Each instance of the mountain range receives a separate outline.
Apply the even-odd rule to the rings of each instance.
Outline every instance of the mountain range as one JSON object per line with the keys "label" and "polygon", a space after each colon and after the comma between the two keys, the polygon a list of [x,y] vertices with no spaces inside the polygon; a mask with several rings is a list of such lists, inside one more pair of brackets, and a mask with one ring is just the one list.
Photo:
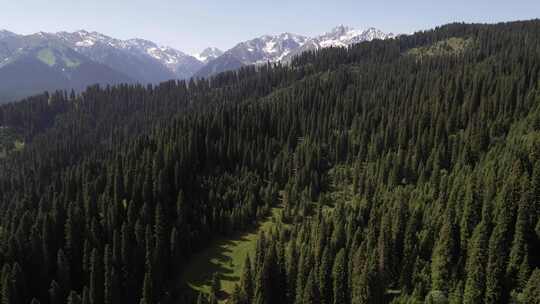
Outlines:
{"label": "mountain range", "polygon": [[80,90],[92,84],[145,83],[156,83],[171,79],[187,79],[193,77],[208,77],[224,71],[237,69],[243,66],[278,61],[289,62],[293,57],[306,51],[329,47],[345,47],[352,44],[375,39],[386,39],[394,36],[373,28],[361,31],[341,25],[324,34],[314,37],[309,37],[288,33],[276,35],[266,35],[239,43],[232,48],[224,52],[216,48],[210,47],[195,55],[190,55],[171,47],[161,46],[149,40],[139,39],[120,40],[97,32],[84,31],[48,33],[42,32],[29,35],[21,35],[0,29],[0,102],[13,100],[47,90],[64,89]]}
{"label": "mountain range", "polygon": [[309,37],[288,33],[273,36],[267,35],[243,42],[238,44],[214,60],[210,61],[195,74],[196,77],[207,77],[220,72],[237,69],[245,65],[260,64],[271,62],[283,61],[288,62],[295,56],[307,51],[330,47],[344,47],[365,41],[370,41],[374,39],[384,39],[393,38],[395,35],[386,33],[374,28],[369,28],[366,30],[356,30],[350,27],[341,25],[328,32],[316,37]]}

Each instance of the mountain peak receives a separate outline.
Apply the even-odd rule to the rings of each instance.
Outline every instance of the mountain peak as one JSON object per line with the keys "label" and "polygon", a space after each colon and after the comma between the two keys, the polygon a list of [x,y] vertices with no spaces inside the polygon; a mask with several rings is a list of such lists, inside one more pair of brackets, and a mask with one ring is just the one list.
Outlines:
{"label": "mountain peak", "polygon": [[339,25],[331,30],[331,31],[313,39],[313,43],[323,48],[328,47],[344,47],[353,44],[365,41],[370,41],[376,39],[386,39],[394,36],[391,34],[387,34],[376,28],[372,27],[365,30],[359,30],[343,25]]}
{"label": "mountain peak", "polygon": [[[83,29],[73,32],[59,32],[54,35],[68,45],[97,61],[106,61],[110,58],[124,57],[119,61],[126,60],[138,60],[159,62],[171,74],[162,79],[173,78],[175,74],[180,78],[186,78],[198,68],[200,64],[196,59],[176,49],[166,46],[161,46],[149,40],[138,38],[123,40],[110,37],[95,31],[91,32]],[[187,70],[179,73],[180,65],[185,65]]]}
{"label": "mountain peak", "polygon": [[155,43],[151,41],[139,38],[134,38],[123,41],[126,47],[131,47],[143,49],[153,48],[157,48],[161,49],[163,47],[160,47]]}
{"label": "mountain peak", "polygon": [[3,38],[13,36],[18,36],[14,33],[4,29],[0,29],[0,39]]}
{"label": "mountain peak", "polygon": [[213,47],[209,47],[205,49],[200,53],[203,54],[219,52],[222,52],[219,48]]}
{"label": "mountain peak", "polygon": [[291,52],[304,44],[309,39],[306,37],[289,33],[281,33],[283,34],[271,35],[264,35],[254,39],[242,42],[237,45],[225,53],[232,53],[242,62],[246,64],[257,63],[275,62],[281,60]]}
{"label": "mountain peak", "polygon": [[326,34],[340,34],[345,33],[349,31],[353,30],[351,27],[341,24],[335,27],[329,32]]}
{"label": "mountain peak", "polygon": [[275,35],[264,35],[257,38],[239,43],[235,46],[224,53],[224,55],[210,62],[206,60],[202,53],[196,56],[198,59],[208,64],[195,75],[202,78],[223,71],[236,69],[244,65],[257,64],[263,64],[268,62],[289,61],[296,56],[307,51],[330,47],[346,47],[353,44],[376,39],[386,39],[394,36],[386,34],[379,30],[372,27],[365,30],[357,30],[349,26],[340,24],[329,31],[319,36],[309,38],[287,32]]}
{"label": "mountain peak", "polygon": [[193,56],[203,63],[206,63],[210,61],[215,59],[220,56],[224,53],[223,51],[215,47],[209,47],[205,49],[200,53]]}

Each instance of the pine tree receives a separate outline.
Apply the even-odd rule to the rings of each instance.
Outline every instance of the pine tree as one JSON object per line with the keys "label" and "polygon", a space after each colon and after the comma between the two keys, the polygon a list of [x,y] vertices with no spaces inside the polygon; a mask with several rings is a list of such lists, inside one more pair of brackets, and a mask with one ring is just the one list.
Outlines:
{"label": "pine tree", "polygon": [[96,304],[103,303],[103,288],[104,284],[103,277],[103,260],[101,256],[96,248],[93,248],[91,256],[91,269],[90,278],[89,297],[91,304]]}
{"label": "pine tree", "polygon": [[[21,267],[16,261],[11,269],[10,282],[11,280],[10,293],[12,303],[21,303],[30,301],[27,288],[26,279],[23,272]],[[56,294],[60,295],[58,292]],[[56,290],[60,291],[57,288]],[[57,284],[56,285],[58,288]]]}
{"label": "pine tree", "polygon": [[449,288],[448,283],[450,280],[452,272],[452,267],[454,259],[454,251],[456,247],[454,239],[454,233],[453,218],[450,214],[450,211],[447,211],[447,216],[445,216],[442,228],[441,229],[433,252],[431,268],[432,282],[432,290],[448,291]]}
{"label": "pine tree", "polygon": [[[528,274],[528,263],[523,263],[526,258],[527,258],[528,252],[527,244],[533,243],[530,240],[530,236],[532,231],[531,227],[530,218],[531,213],[529,207],[532,203],[530,189],[530,184],[526,178],[522,185],[522,196],[519,203],[512,244],[509,255],[508,264],[506,270],[507,286],[515,286],[519,289],[524,286],[518,283],[518,277],[520,271]],[[524,281],[520,283],[525,283]]]}
{"label": "pine tree", "polygon": [[163,208],[161,203],[158,204],[155,209],[155,214],[154,235],[155,245],[153,255],[153,266],[154,286],[162,286],[163,282],[162,280],[166,277],[167,273],[165,262],[169,260],[169,251],[168,253],[169,246],[165,245],[168,239],[166,217],[164,214]]}
{"label": "pine tree", "polygon": [[474,229],[472,237],[469,243],[468,255],[467,256],[466,277],[463,301],[464,304],[473,304],[482,302],[485,288],[485,269],[487,262],[487,242],[488,244],[487,228],[483,221]]}
{"label": "pine tree", "polygon": [[465,196],[465,201],[463,209],[463,214],[461,218],[460,227],[460,236],[462,252],[468,248],[468,241],[474,229],[480,220],[481,218],[481,198],[478,192],[477,185],[477,181],[475,175],[467,182],[467,186]]}
{"label": "pine tree", "polygon": [[141,302],[144,302],[146,304],[153,304],[156,296],[155,290],[156,286],[155,287],[156,279],[154,273],[154,263],[153,254],[154,250],[153,237],[152,231],[149,224],[147,225],[145,235],[146,254],[145,261],[145,271],[143,284],[142,289]]}
{"label": "pine tree", "polygon": [[113,265],[112,264],[112,256],[110,247],[107,243],[104,250],[104,258],[103,262],[104,268],[104,284],[103,288],[104,298],[104,304],[113,304],[113,298],[112,293],[113,295],[112,269]]}
{"label": "pine tree", "polygon": [[241,288],[238,284],[235,284],[233,291],[230,297],[230,300],[231,304],[246,304],[248,303],[246,297]]}
{"label": "pine tree", "polygon": [[486,275],[486,290],[484,300],[486,304],[492,304],[506,302],[509,294],[505,289],[505,277],[508,252],[510,245],[510,227],[512,222],[513,216],[512,206],[517,202],[515,195],[515,169],[509,181],[504,187],[499,200],[501,207],[495,226],[489,240],[488,251],[488,259]]}
{"label": "pine tree", "polygon": [[1,286],[0,294],[1,298],[0,299],[2,304],[8,304],[12,302],[12,283],[10,278],[11,268],[9,264],[4,264],[0,273],[0,288]]}
{"label": "pine tree", "polygon": [[82,220],[80,216],[80,210],[72,203],[68,209],[64,230],[66,242],[65,246],[66,248],[66,253],[69,258],[70,282],[75,284],[72,288],[80,288],[80,282],[82,282],[83,260],[82,252],[83,246],[83,241],[81,235],[82,234],[81,227]]}
{"label": "pine tree", "polygon": [[152,283],[153,285],[153,280],[152,276],[150,272],[147,272],[144,277],[144,279],[142,291],[142,295],[140,303],[149,304],[153,304],[154,302],[153,300],[154,296]]}
{"label": "pine tree", "polygon": [[332,273],[332,269],[333,263],[329,248],[327,246],[323,251],[320,268],[319,269],[319,284],[321,300],[321,303],[325,304],[329,304],[333,303]]}
{"label": "pine tree", "polygon": [[[219,296],[219,294],[221,290],[221,282],[217,273],[214,273],[212,277],[212,281],[210,293],[210,299],[215,299],[216,303]],[[212,300],[209,301],[212,303]]]}
{"label": "pine tree", "polygon": [[525,288],[520,296],[521,303],[525,303],[538,304],[540,303],[540,269],[536,268],[533,272],[530,277]]}
{"label": "pine tree", "polygon": [[333,279],[333,298],[334,304],[344,304],[348,303],[348,297],[349,291],[347,281],[348,283],[345,252],[345,249],[341,249],[336,256],[335,261],[333,267],[332,275]]}
{"label": "pine tree", "polygon": [[289,302],[293,302],[296,295],[297,280],[298,274],[298,255],[297,251],[296,246],[293,242],[291,242],[288,250],[289,254],[287,258],[287,267],[286,265],[287,280],[286,284],[287,286],[286,297]]}
{"label": "pine tree", "polygon": [[375,270],[368,261],[365,264],[355,271],[355,275],[353,279],[352,294],[352,303],[363,304],[376,303],[380,300],[377,296],[377,285],[376,287],[377,279]]}
{"label": "pine tree", "polygon": [[304,289],[303,302],[303,304],[317,304],[321,303],[320,298],[319,289],[317,285],[316,280],[315,272],[312,270],[309,275]]}
{"label": "pine tree", "polygon": [[177,228],[173,227],[171,231],[170,238],[170,251],[171,255],[170,256],[174,271],[178,271],[179,270],[182,264],[182,256],[180,240],[180,236]]}
{"label": "pine tree", "polygon": [[68,292],[71,290],[71,277],[70,267],[69,263],[66,258],[63,251],[59,248],[57,256],[57,273],[58,281],[60,288],[60,295],[59,295],[62,299],[66,297]]}
{"label": "pine tree", "polygon": [[247,255],[244,264],[243,272],[241,277],[241,281],[240,285],[244,294],[245,294],[247,301],[249,302],[253,300],[254,292],[254,285],[253,287],[254,278],[253,273],[251,267],[251,263],[249,255]]}

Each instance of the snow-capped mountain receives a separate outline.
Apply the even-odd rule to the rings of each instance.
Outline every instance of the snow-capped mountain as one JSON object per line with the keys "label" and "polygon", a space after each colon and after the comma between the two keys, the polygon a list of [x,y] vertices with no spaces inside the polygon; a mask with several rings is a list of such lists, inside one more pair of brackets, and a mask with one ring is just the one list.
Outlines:
{"label": "snow-capped mountain", "polygon": [[[346,47],[352,44],[375,39],[387,39],[394,36],[373,28],[358,30],[341,25],[319,36],[309,37],[288,33],[276,35],[266,35],[236,44],[234,47],[224,52],[216,48],[208,48],[193,57],[173,48],[159,45],[149,40],[139,39],[120,40],[97,32],[84,31],[50,33],[40,32],[30,35],[20,35],[4,30],[0,30],[0,78],[0,96],[21,96],[46,89],[53,90],[59,88],[83,88],[86,84],[99,83],[116,83],[123,82],[156,83],[172,79],[187,79],[191,77],[206,77],[225,71],[238,69],[243,66],[271,62],[288,62],[295,56],[307,51],[331,47]],[[40,83],[33,87],[28,79],[32,79],[32,83]],[[21,83],[29,87],[20,88]],[[7,87],[7,83],[12,83],[11,87]]]}
{"label": "snow-capped mountain", "polygon": [[217,58],[222,55],[223,55],[223,51],[217,48],[213,47],[209,47],[209,48],[204,49],[201,53],[193,55],[194,57],[200,61],[205,64],[212,60],[216,59]]}
{"label": "snow-capped mountain", "polygon": [[322,48],[329,47],[342,47],[350,45],[355,43],[359,43],[365,41],[370,41],[376,39],[385,39],[393,37],[393,34],[387,34],[375,28],[369,28],[366,30],[358,30],[341,25],[331,31],[320,36],[312,39],[314,41]]}
{"label": "snow-capped mountain", "polygon": [[0,31],[0,102],[11,100],[48,90],[65,89],[83,90],[87,85],[98,83],[105,84],[128,83],[157,83],[171,79],[188,79],[205,64],[195,58],[173,48],[159,46],[153,42],[141,39],[120,40],[99,33],[82,31],[52,33],[40,32],[29,35],[19,35],[6,31]]}
{"label": "snow-capped mountain", "polygon": [[310,39],[300,47],[296,49],[283,59],[286,61],[290,61],[295,56],[307,51],[331,47],[346,47],[350,45],[366,41],[371,41],[375,39],[379,39],[383,40],[395,37],[392,33],[387,34],[375,28],[369,28],[365,30],[358,30],[342,25],[340,25],[331,30],[331,31],[319,36]]}
{"label": "snow-capped mountain", "polygon": [[42,33],[31,35],[10,35],[0,38],[0,102],[8,101],[47,91],[62,89],[69,90],[73,89],[79,91],[93,84],[108,84],[133,83],[134,79],[125,74],[106,65],[95,61],[80,53],[65,44],[53,35]]}
{"label": "snow-capped mountain", "polygon": [[301,46],[306,42],[308,38],[303,36],[287,33],[284,34],[272,36],[267,35],[248,41],[240,43],[232,49],[226,52],[233,54],[245,64],[255,64],[280,61],[293,50]]}
{"label": "snow-capped mountain", "polygon": [[[82,30],[73,33],[63,32],[57,33],[56,36],[67,43],[76,50],[99,62],[111,65],[129,74],[133,74],[133,72],[137,75],[136,79],[153,82],[174,78],[178,78],[183,79],[191,77],[196,71],[202,67],[203,63],[193,57],[171,47],[159,46],[154,42],[142,39],[135,39],[123,40],[117,39],[95,32],[89,32]],[[139,65],[139,71],[135,71],[130,71],[118,66],[118,60],[123,61],[130,61]],[[161,66],[157,67],[154,61],[157,61]],[[125,56],[121,60],[119,56]],[[145,77],[145,73],[150,74]],[[133,70],[133,66],[129,69]]]}
{"label": "snow-capped mountain", "polygon": [[208,62],[204,67],[195,74],[196,77],[206,77],[223,71],[237,69],[244,65],[259,64],[281,61],[288,62],[295,56],[307,51],[331,47],[346,47],[352,44],[379,39],[386,39],[394,37],[393,34],[387,34],[375,28],[369,28],[365,30],[357,30],[346,26],[340,25],[329,32],[315,37],[310,38],[298,35],[287,33],[271,36],[262,36],[258,38],[240,43],[217,58]]}
{"label": "snow-capped mountain", "polygon": [[245,65],[256,64],[263,64],[269,62],[276,62],[281,60],[296,49],[303,45],[309,39],[303,36],[289,33],[284,33],[279,35],[266,35],[247,41],[240,43],[217,58],[211,61],[198,72],[195,76],[202,77],[206,77],[213,74],[228,70],[233,70]]}

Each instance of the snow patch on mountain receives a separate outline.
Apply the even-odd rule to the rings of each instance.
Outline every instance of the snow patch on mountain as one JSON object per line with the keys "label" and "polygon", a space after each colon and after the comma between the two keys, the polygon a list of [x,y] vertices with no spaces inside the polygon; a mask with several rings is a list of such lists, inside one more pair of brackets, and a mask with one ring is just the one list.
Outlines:
{"label": "snow patch on mountain", "polygon": [[[157,61],[164,66],[171,72],[181,77],[188,77],[204,64],[193,57],[173,48],[165,46],[160,46],[151,41],[137,38],[133,39],[123,40],[110,37],[97,32],[90,32],[83,30],[71,33],[67,32],[60,32],[53,35],[65,42],[76,50],[88,54],[95,52],[97,54],[103,54],[107,49],[111,49],[131,55],[144,58],[145,57]],[[182,70],[181,74],[178,70]]]}
{"label": "snow patch on mountain", "polygon": [[217,48],[213,47],[209,47],[204,50],[200,53],[193,55],[193,57],[194,57],[203,63],[208,63],[208,62],[217,58],[222,55],[223,55],[223,51]]}
{"label": "snow patch on mountain", "polygon": [[365,30],[359,30],[343,25],[339,25],[328,32],[316,37],[311,38],[301,46],[293,50],[288,54],[282,58],[283,61],[288,62],[294,57],[299,55],[306,51],[315,50],[331,47],[347,47],[354,44],[366,41],[371,41],[375,39],[387,39],[395,37],[394,35],[385,33],[375,28],[369,28]]}
{"label": "snow patch on mountain", "polygon": [[318,37],[313,38],[313,40],[318,46],[323,48],[330,47],[344,47],[352,44],[361,42],[366,41],[371,41],[375,39],[386,39],[391,38],[394,34],[387,34],[379,30],[374,28],[370,28],[366,30],[359,30],[355,29],[342,25],[341,25],[324,34]]}
{"label": "snow patch on mountain", "polygon": [[[391,34],[386,34],[381,31],[374,28],[370,28],[365,30],[359,30],[341,25],[322,35],[314,37],[307,37],[289,33],[285,33],[278,35],[266,35],[250,40],[242,42],[227,51],[219,57],[213,60],[208,61],[205,67],[195,74],[198,77],[207,77],[213,74],[228,70],[236,69],[244,65],[259,64],[265,64],[269,62],[289,62],[296,56],[307,51],[331,47],[347,47],[353,44],[376,39],[386,39],[394,36]],[[207,62],[202,56],[198,56],[200,61]]]}
{"label": "snow patch on mountain", "polygon": [[275,62],[279,61],[293,50],[303,45],[308,39],[307,37],[289,33],[284,33],[279,35],[266,35],[247,41],[240,43],[228,51],[226,53],[235,57],[245,64],[263,64],[269,62]]}

